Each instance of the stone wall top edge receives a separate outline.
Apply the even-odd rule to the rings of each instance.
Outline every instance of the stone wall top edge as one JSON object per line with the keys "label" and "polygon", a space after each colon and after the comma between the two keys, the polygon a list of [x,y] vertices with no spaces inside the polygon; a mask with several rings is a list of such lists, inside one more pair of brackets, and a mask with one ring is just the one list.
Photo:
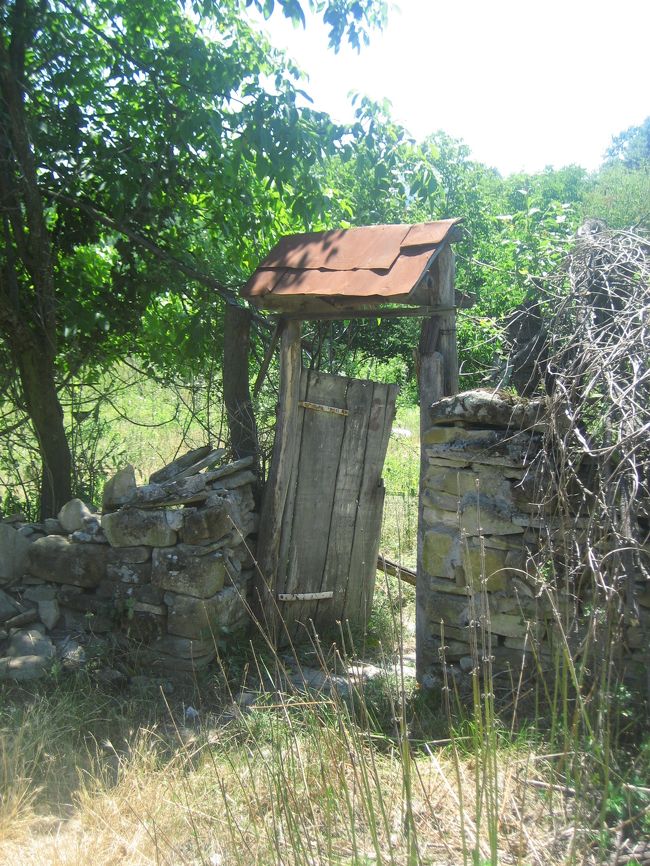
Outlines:
{"label": "stone wall top edge", "polygon": [[548,398],[542,397],[535,399],[524,398],[501,389],[475,389],[445,397],[431,405],[429,409],[429,419],[433,425],[462,423],[473,426],[482,426],[488,428],[499,428],[536,431],[544,429],[547,410],[549,405]]}

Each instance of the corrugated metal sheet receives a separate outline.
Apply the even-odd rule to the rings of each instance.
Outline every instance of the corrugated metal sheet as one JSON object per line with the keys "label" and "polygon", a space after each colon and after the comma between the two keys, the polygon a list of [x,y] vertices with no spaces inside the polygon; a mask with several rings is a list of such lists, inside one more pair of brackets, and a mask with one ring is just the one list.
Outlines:
{"label": "corrugated metal sheet", "polygon": [[260,268],[285,268],[311,270],[324,269],[340,271],[358,269],[389,269],[399,254],[401,242],[406,238],[410,227],[401,225],[378,225],[317,233],[294,235],[283,238],[261,263]]}
{"label": "corrugated metal sheet", "polygon": [[398,256],[392,268],[384,273],[365,270],[285,270],[272,290],[275,295],[312,295],[320,297],[364,297],[373,296],[391,298],[397,295],[407,294],[424,272],[432,257],[432,251],[428,250],[414,255],[404,255]]}
{"label": "corrugated metal sheet", "polygon": [[409,300],[409,295],[431,265],[440,248],[448,239],[458,220],[445,220],[414,225],[382,225],[289,236],[282,239],[269,253],[243,289],[242,294],[260,305],[276,309],[294,309],[298,303],[305,304],[310,300],[342,298],[347,302],[361,299],[391,302]]}

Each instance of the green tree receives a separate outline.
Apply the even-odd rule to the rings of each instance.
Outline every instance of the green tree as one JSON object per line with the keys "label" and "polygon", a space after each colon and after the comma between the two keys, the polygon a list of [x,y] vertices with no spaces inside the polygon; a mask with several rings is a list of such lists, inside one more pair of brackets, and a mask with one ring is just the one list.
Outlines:
{"label": "green tree", "polygon": [[[16,372],[18,398],[31,421],[42,456],[41,514],[53,514],[70,495],[70,455],[58,392],[62,382],[84,364],[107,362],[125,348],[124,337],[138,331],[144,314],[155,320],[156,299],[201,291],[211,299],[234,301],[231,286],[246,272],[274,233],[300,226],[325,206],[314,166],[338,149],[343,131],[322,114],[299,106],[299,71],[264,40],[245,19],[242,0],[158,1],[154,6],[141,0],[9,0],[0,6],[0,338],[0,367],[8,376]],[[330,25],[330,41],[336,47],[343,38],[358,46],[384,14],[382,0],[310,0],[309,4]],[[299,0],[282,0],[276,5],[297,22],[304,16]],[[274,11],[274,0],[247,0],[268,15]]]}
{"label": "green tree", "polygon": [[606,154],[608,163],[619,161],[628,169],[638,169],[650,163],[650,115],[641,125],[630,127],[613,138],[613,142]]}

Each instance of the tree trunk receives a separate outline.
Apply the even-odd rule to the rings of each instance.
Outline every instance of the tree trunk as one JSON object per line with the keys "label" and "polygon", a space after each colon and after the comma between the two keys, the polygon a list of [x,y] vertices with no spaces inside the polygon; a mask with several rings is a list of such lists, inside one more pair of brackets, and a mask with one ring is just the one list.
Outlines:
{"label": "tree trunk", "polygon": [[0,277],[0,331],[4,336],[19,374],[25,405],[37,437],[42,461],[40,514],[42,518],[54,516],[71,495],[71,457],[63,422],[63,413],[56,390],[55,363],[57,349],[56,300],[51,240],[38,181],[38,173],[25,108],[26,94],[30,92],[25,80],[25,61],[29,46],[37,31],[31,4],[26,0],[16,0],[0,25],[0,201],[3,241]]}
{"label": "tree trunk", "polygon": [[42,520],[56,515],[60,509],[71,497],[71,455],[64,427],[64,418],[55,383],[55,370],[53,362],[47,353],[36,347],[31,347],[15,354],[27,410],[37,437],[42,461],[40,500],[40,516]]}
{"label": "tree trunk", "polygon": [[258,461],[259,453],[257,429],[250,392],[249,377],[249,356],[251,313],[248,309],[227,304],[225,313],[223,355],[223,389],[232,449],[235,458],[254,456]]}

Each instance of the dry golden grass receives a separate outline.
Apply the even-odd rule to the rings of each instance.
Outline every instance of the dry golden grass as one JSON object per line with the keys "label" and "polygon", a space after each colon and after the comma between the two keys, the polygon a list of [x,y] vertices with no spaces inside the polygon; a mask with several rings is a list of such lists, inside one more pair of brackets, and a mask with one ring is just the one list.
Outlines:
{"label": "dry golden grass", "polygon": [[[104,696],[89,686],[24,700],[11,720],[5,713],[0,739],[3,751],[2,800],[0,806],[0,864],[69,866],[121,864],[384,864],[565,864],[571,839],[570,801],[528,781],[532,772],[543,783],[545,765],[529,747],[503,747],[486,763],[470,752],[458,753],[462,744],[409,747],[407,738],[381,736],[358,723],[368,708],[346,704],[336,696],[315,700],[300,694],[273,696],[244,713],[234,706],[219,721],[205,710],[205,727],[189,731],[181,725],[183,705],[166,707],[162,701],[147,711],[144,697],[131,701]],[[496,827],[488,816],[488,801],[497,804]],[[137,723],[158,714],[162,717],[158,726]],[[490,837],[496,829],[499,853],[491,852]]]}

